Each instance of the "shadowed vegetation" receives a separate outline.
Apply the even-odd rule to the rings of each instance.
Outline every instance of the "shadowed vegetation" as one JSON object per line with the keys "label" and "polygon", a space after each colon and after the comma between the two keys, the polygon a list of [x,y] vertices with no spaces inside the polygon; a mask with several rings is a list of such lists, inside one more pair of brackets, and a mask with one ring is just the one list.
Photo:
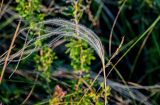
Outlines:
{"label": "shadowed vegetation", "polygon": [[0,3],[0,105],[82,105],[103,105],[107,104],[112,105],[159,105],[160,95],[160,86],[159,82],[160,78],[160,69],[159,65],[160,57],[160,34],[160,0],[1,0]]}

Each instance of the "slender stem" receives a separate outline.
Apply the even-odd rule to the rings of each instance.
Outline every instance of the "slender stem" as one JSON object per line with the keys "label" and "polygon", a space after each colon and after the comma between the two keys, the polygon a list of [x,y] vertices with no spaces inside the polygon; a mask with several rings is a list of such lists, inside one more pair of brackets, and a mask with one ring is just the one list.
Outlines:
{"label": "slender stem", "polygon": [[5,62],[3,66],[3,67],[0,78],[0,85],[2,83],[2,79],[6,68],[7,66],[8,61],[11,51],[12,48],[16,38],[18,34],[17,34],[19,30],[21,22],[21,19],[18,24],[15,32],[11,43],[6,57]]}

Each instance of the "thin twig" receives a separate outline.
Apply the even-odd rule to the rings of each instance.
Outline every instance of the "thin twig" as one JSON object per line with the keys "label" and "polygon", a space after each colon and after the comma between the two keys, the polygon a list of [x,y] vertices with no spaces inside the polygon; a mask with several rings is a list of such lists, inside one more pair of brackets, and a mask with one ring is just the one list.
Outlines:
{"label": "thin twig", "polygon": [[9,58],[11,51],[13,45],[18,34],[17,34],[20,27],[21,21],[21,19],[18,24],[15,32],[10,46],[7,54],[3,68],[1,73],[0,80],[0,84],[1,84],[4,73],[7,65],[7,62]]}
{"label": "thin twig", "polygon": [[0,8],[0,15],[2,12],[2,8],[4,0],[2,0]]}
{"label": "thin twig", "polygon": [[129,79],[130,79],[132,75],[135,68],[137,62],[142,51],[149,37],[150,36],[153,29],[151,29],[148,33],[146,37],[142,43],[141,47],[140,45],[140,50],[139,50],[135,59],[133,65],[131,69],[131,74],[130,72]]}
{"label": "thin twig", "polygon": [[24,53],[24,51],[26,47],[28,35],[30,30],[28,30],[27,34],[24,45],[22,49],[22,51],[20,55],[20,57],[15,69],[14,70],[9,77],[9,80],[13,74],[14,74],[17,69],[19,65],[21,60]]}
{"label": "thin twig", "polygon": [[122,10],[126,1],[127,0],[125,0],[119,10],[114,21],[110,32],[109,39],[109,56],[111,56],[111,48],[112,36],[113,30],[115,26],[120,13]]}
{"label": "thin twig", "polygon": [[22,103],[21,105],[24,105],[30,97],[32,94],[36,85],[36,83],[38,79],[39,75],[37,74],[35,79],[34,84],[32,87],[32,88],[29,93],[25,99]]}

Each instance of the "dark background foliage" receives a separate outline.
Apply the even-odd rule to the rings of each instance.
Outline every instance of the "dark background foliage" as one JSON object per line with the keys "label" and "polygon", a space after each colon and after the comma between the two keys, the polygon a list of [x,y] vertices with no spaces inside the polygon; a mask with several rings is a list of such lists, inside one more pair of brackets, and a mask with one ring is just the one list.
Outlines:
{"label": "dark background foliage", "polygon": [[[160,23],[159,21],[150,34],[146,35],[146,37],[134,46],[132,50],[120,61],[116,67],[123,77],[126,82],[133,83],[146,86],[155,85],[159,85],[160,75],[160,68],[159,64],[160,60]],[[114,65],[120,57],[126,52],[130,45],[129,42],[134,42],[153,22],[160,14],[160,0],[127,0],[123,7],[122,12],[121,10],[113,31],[112,46],[112,54],[116,50],[121,41],[121,39],[124,35],[124,42],[120,52],[112,61]],[[85,10],[83,15],[79,23],[89,28],[95,32],[100,38],[104,46],[107,58],[109,58],[109,37],[112,26],[116,16],[124,0],[92,0],[90,5],[89,10]],[[32,58],[33,58],[34,54],[24,61],[20,63],[18,72],[9,79],[8,77],[12,72],[16,64],[9,64],[6,70],[4,78],[4,82],[0,86],[0,103],[1,101],[5,104],[20,104],[24,100],[34,83],[35,77],[36,79],[34,68],[31,64],[35,64]],[[11,41],[18,22],[18,14],[16,8],[18,4],[13,0],[4,0],[3,4],[1,8],[0,19],[0,54],[2,54],[8,50]],[[61,18],[73,21],[72,16],[73,8],[71,7],[71,3],[66,2],[66,0],[41,0],[40,4],[41,12],[45,14],[44,20],[48,19],[57,18]],[[64,89],[68,90],[68,86],[65,83],[69,84],[71,88],[72,86],[73,82],[63,78],[59,78],[55,77],[52,81],[55,81],[50,84],[46,83],[46,81],[42,79],[36,83],[36,88],[29,100],[27,104],[33,104],[35,99],[37,103],[45,101],[50,97],[53,92],[56,83],[60,83]],[[52,65],[52,71],[56,72],[60,69],[71,70],[70,61],[69,57],[63,53],[66,48],[65,45],[63,45],[55,49],[55,51],[57,54],[58,58]],[[158,88],[148,91],[144,90],[140,91],[147,96],[153,105],[159,105],[160,96],[160,92]],[[97,56],[95,61],[92,61],[91,70],[98,74],[101,64]],[[122,81],[114,70],[113,70],[108,78],[117,82],[122,83]],[[12,54],[19,49],[18,48],[22,46],[22,42],[17,39],[15,43],[16,47],[12,50]],[[22,23],[21,28],[26,27],[25,20],[21,20],[25,23]],[[109,66],[106,70],[110,70],[113,66]],[[141,47],[145,40],[147,40],[143,47]],[[0,69],[2,69],[3,65],[0,65]],[[3,10],[6,6],[7,9]],[[2,15],[2,9],[4,12]]]}

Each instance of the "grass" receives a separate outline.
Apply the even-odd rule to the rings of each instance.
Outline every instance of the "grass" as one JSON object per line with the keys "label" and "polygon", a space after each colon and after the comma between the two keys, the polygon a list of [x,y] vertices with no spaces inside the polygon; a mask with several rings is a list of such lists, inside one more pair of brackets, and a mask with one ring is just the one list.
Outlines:
{"label": "grass", "polygon": [[[134,1],[130,0],[106,1],[96,0],[85,2],[83,0],[62,2],[48,0],[44,1],[11,1],[7,2],[2,0],[0,3],[0,54],[0,66],[1,72],[0,85],[0,103],[10,105],[10,104],[43,105],[102,105],[109,103],[110,104],[127,104],[139,105],[143,104],[148,105],[159,105],[159,94],[160,86],[158,85],[159,75],[159,57],[160,53],[159,42],[159,35],[160,19],[159,4],[158,0],[152,1]],[[88,48],[94,50],[93,55],[96,59],[85,66],[78,69],[79,65],[76,60],[80,59],[79,63],[82,65],[84,59],[85,61],[90,54],[84,55]],[[75,47],[66,47],[66,43],[71,43],[74,38],[74,43],[80,44],[81,49],[80,50]],[[55,58],[50,61],[51,55],[43,50],[46,48],[55,53]],[[38,55],[40,60],[38,66],[34,58]],[[67,49],[72,49],[73,53],[65,53]],[[18,23],[18,22],[20,16],[23,20]],[[43,71],[46,65],[48,69]],[[84,68],[90,68],[87,70],[81,70]],[[29,3],[29,8],[25,5]],[[40,72],[38,67],[42,67]],[[74,60],[70,58],[75,56]],[[22,12],[21,9],[27,10]],[[74,64],[70,65],[71,61]],[[47,13],[46,11],[52,11]],[[76,71],[74,66],[76,66]]]}

